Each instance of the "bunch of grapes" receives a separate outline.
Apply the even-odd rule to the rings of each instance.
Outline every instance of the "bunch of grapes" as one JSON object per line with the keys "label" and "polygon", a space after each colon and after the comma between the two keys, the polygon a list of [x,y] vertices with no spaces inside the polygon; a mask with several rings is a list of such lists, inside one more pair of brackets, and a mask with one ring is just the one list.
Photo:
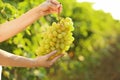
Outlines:
{"label": "bunch of grapes", "polygon": [[42,31],[41,38],[40,47],[38,49],[36,53],[38,55],[42,55],[50,53],[52,51],[57,50],[57,52],[53,57],[52,55],[51,59],[60,54],[64,53],[69,49],[71,45],[74,40],[74,37],[72,35],[72,31],[74,30],[73,23],[71,19],[72,18],[62,18],[58,23],[54,22],[53,21],[52,26],[46,27],[48,28],[42,27],[45,29]]}

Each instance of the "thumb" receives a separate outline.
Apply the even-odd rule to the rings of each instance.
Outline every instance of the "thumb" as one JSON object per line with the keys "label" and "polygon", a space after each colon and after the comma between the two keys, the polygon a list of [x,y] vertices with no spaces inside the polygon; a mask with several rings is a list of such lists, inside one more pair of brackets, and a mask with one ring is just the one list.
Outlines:
{"label": "thumb", "polygon": [[47,58],[48,58],[56,54],[57,53],[56,49],[55,51],[53,51],[45,56],[47,56]]}

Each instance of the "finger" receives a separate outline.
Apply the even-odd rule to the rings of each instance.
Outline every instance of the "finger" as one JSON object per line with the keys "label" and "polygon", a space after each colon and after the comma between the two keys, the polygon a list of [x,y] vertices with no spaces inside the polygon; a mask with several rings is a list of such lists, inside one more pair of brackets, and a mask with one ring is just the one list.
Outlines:
{"label": "finger", "polygon": [[54,51],[50,52],[52,53],[47,54],[47,58],[48,58],[54,55],[54,53],[55,55],[57,51],[56,50]]}
{"label": "finger", "polygon": [[59,5],[61,4],[56,0],[48,0],[48,2],[51,2],[49,3],[56,5],[54,6]]}
{"label": "finger", "polygon": [[60,14],[62,10],[62,5],[60,4],[58,8],[58,14]]}
{"label": "finger", "polygon": [[62,3],[60,6],[60,12],[62,12]]}
{"label": "finger", "polygon": [[57,61],[55,60],[57,60],[65,54],[60,54],[60,55],[56,57],[51,61],[53,63]]}

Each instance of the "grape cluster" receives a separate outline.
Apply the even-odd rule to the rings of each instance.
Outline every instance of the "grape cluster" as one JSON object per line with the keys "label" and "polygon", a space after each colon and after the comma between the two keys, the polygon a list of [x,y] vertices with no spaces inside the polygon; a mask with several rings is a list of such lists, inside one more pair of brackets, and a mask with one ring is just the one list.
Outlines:
{"label": "grape cluster", "polygon": [[70,48],[70,46],[74,40],[74,37],[72,35],[72,31],[74,30],[73,23],[70,17],[69,19],[68,17],[66,18],[62,18],[58,23],[54,22],[53,21],[52,26],[46,27],[48,28],[42,27],[45,29],[42,31],[41,38],[40,47],[38,49],[36,53],[37,55],[41,55],[49,53],[52,51],[57,50],[57,54],[51,57],[54,57],[60,54],[65,52],[66,51]]}

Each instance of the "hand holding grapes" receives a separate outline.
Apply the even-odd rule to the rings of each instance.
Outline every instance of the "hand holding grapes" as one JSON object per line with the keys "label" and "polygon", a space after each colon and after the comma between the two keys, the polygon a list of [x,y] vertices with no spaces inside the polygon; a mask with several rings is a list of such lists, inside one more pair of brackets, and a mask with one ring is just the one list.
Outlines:
{"label": "hand holding grapes", "polygon": [[40,7],[42,7],[42,8],[41,12],[42,10],[44,14],[45,15],[53,13],[58,13],[58,9],[61,13],[62,9],[62,6],[58,1],[54,0],[47,0],[47,1],[41,4]]}
{"label": "hand holding grapes", "polygon": [[53,59],[54,60],[48,60],[51,56],[56,55],[54,54],[58,51],[54,51],[46,55],[42,56],[40,56],[34,59],[35,65],[37,67],[41,66],[44,67],[49,67],[53,65],[56,61],[58,59],[64,55],[62,54],[61,54]]}

